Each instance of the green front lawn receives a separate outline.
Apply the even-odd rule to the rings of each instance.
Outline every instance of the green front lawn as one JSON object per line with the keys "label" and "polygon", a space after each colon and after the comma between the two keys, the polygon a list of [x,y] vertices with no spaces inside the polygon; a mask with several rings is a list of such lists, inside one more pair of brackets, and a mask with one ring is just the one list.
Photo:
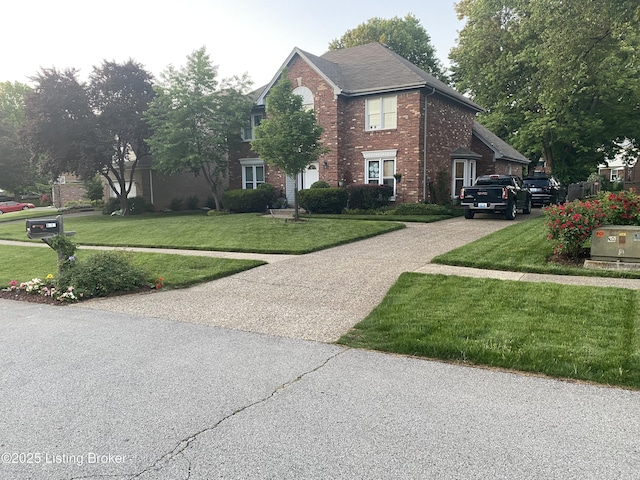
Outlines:
{"label": "green front lawn", "polygon": [[366,318],[340,339],[339,343],[350,346],[511,369],[640,389],[640,312],[637,292],[628,289],[569,286],[553,284],[506,281],[405,273],[391,289],[382,303]]}
{"label": "green front lawn", "polygon": [[[403,224],[380,221],[312,219],[295,223],[255,214],[215,215],[197,214],[185,215],[165,214],[151,214],[138,216],[117,217],[99,215],[81,216],[64,216],[64,230],[77,232],[73,239],[77,244],[94,245],[150,247],[266,253],[303,254],[347,243],[403,228]],[[27,241],[24,222],[12,223],[0,223],[0,239]]]}
{"label": "green front lawn", "polygon": [[[152,253],[140,253],[127,253],[134,265],[141,267],[147,273],[152,280],[162,276],[166,288],[180,288],[234,274],[264,264],[264,262],[251,260],[238,260],[207,257]],[[34,278],[44,278],[49,274],[55,275],[57,271],[57,255],[51,248],[41,248],[0,245],[0,288],[6,288],[11,280],[25,282]],[[80,249],[76,255],[80,260],[98,252],[94,250],[84,250]]]}
{"label": "green front lawn", "polygon": [[593,270],[568,266],[548,261],[553,252],[552,244],[547,240],[547,234],[544,217],[540,217],[525,222],[521,222],[491,234],[471,243],[436,257],[432,259],[432,263],[487,269],[548,274],[565,275],[599,276],[625,278],[640,278],[640,272]]}

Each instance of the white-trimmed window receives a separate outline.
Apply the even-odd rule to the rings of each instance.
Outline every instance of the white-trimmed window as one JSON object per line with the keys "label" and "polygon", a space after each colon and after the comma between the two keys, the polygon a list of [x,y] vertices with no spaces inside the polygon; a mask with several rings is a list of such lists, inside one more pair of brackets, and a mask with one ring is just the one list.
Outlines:
{"label": "white-trimmed window", "polygon": [[302,97],[302,108],[304,111],[313,110],[314,108],[314,99],[313,94],[310,89],[304,86],[300,86],[293,89],[293,94],[298,95]]}
{"label": "white-trimmed window", "polygon": [[264,162],[260,159],[242,159],[240,161],[242,168],[242,189],[256,189],[260,184],[265,183],[265,167]]}
{"label": "white-trimmed window", "polygon": [[390,95],[388,96],[382,96],[366,99],[366,122],[365,129],[370,130],[393,129],[397,128],[397,95]]}
{"label": "white-trimmed window", "polygon": [[243,129],[242,133],[242,137],[244,141],[249,141],[255,139],[255,128],[260,125],[263,117],[262,114],[252,114],[249,120]]}
{"label": "white-trimmed window", "polygon": [[362,152],[365,160],[365,183],[371,184],[388,185],[393,189],[393,195],[392,199],[395,198],[396,182],[394,175],[396,172],[396,160],[397,150],[386,150],[382,151],[376,151]]}
{"label": "white-trimmed window", "polygon": [[459,196],[461,188],[468,186],[472,186],[476,176],[476,161],[468,159],[454,159],[453,164],[452,197],[453,199]]}

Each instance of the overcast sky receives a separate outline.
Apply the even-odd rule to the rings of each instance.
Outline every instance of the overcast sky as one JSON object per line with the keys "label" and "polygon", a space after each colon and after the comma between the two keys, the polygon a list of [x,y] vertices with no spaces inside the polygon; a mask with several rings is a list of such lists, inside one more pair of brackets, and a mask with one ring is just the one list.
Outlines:
{"label": "overcast sky", "polygon": [[184,0],[170,2],[166,0],[112,0],[101,2],[86,0],[28,0],[4,2],[0,12],[3,19],[0,33],[0,81],[17,81],[25,83],[42,67],[79,68],[81,78],[86,79],[93,66],[101,64],[104,59],[123,62],[130,58],[137,60],[156,76],[169,65],[184,66],[187,55],[204,45],[214,64],[218,65],[221,78],[248,73],[255,87],[268,83],[295,46],[315,55],[321,55],[327,51],[329,42],[373,17],[389,18],[414,13],[430,36],[439,58],[446,64],[449,51],[454,45],[463,25],[456,17],[453,0],[325,0],[321,2],[300,0]]}

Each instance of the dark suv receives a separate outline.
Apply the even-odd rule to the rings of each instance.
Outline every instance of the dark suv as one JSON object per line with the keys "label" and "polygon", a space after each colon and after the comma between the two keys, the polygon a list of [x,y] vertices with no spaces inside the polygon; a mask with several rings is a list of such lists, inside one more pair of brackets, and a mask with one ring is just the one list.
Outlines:
{"label": "dark suv", "polygon": [[553,176],[537,176],[535,177],[528,177],[523,180],[524,185],[529,188],[532,195],[532,204],[542,206],[552,204],[558,204],[566,202],[566,188]]}

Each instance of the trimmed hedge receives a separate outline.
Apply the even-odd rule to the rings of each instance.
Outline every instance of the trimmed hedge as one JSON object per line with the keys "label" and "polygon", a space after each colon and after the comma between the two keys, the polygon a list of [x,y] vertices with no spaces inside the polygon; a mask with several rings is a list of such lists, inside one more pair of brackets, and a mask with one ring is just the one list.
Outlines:
{"label": "trimmed hedge", "polygon": [[419,203],[404,203],[406,204],[401,204],[396,207],[394,213],[400,215],[451,215],[453,210],[449,207],[443,205]]}
{"label": "trimmed hedge", "polygon": [[298,198],[299,206],[303,208],[310,213],[320,214],[341,213],[347,205],[348,199],[348,194],[347,190],[343,188],[330,187],[328,188],[314,188],[302,190],[298,192]]}
{"label": "trimmed hedge", "polygon": [[272,192],[267,188],[259,189],[245,189],[229,190],[224,193],[222,200],[223,207],[232,212],[238,213],[261,212],[265,212],[272,197]]}
{"label": "trimmed hedge", "polygon": [[323,180],[319,180],[315,182],[310,186],[311,189],[322,188],[330,188],[330,184],[327,182]]}
{"label": "trimmed hedge", "polygon": [[390,199],[393,195],[393,188],[386,185],[370,184],[366,184],[362,185],[349,185],[347,189],[349,196],[348,205],[350,209],[372,210],[384,207],[389,205]]}

